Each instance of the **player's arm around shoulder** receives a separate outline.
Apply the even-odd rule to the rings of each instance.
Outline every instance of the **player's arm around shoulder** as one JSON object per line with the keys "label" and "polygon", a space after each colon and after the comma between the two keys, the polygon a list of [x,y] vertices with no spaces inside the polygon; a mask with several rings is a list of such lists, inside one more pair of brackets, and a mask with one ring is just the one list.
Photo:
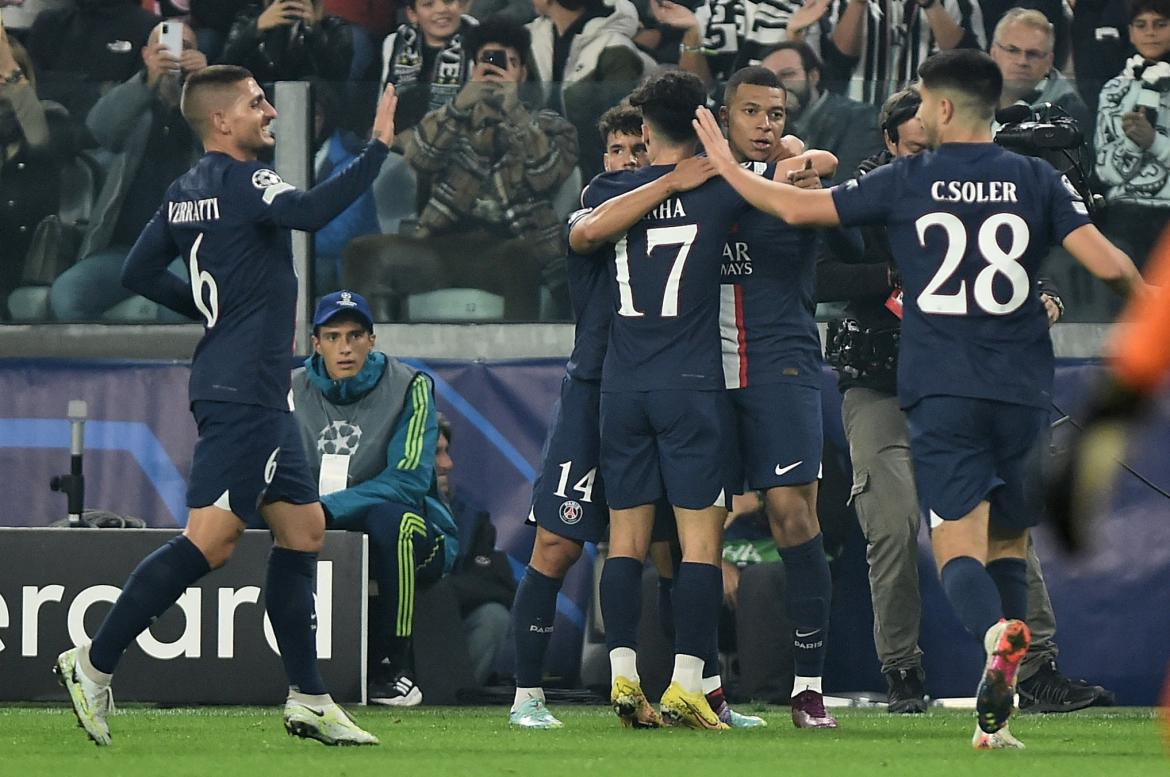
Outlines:
{"label": "player's arm around shoulder", "polygon": [[[839,221],[832,194],[825,190],[808,190],[767,179],[739,165],[732,154],[721,128],[711,112],[706,107],[699,107],[693,125],[702,144],[719,174],[752,206],[796,226],[815,225],[836,225]],[[807,169],[814,162],[813,158],[801,155],[785,161],[799,169]],[[835,171],[835,157],[832,165]]]}
{"label": "player's arm around shoulder", "polygon": [[715,175],[715,168],[706,157],[693,157],[681,161],[669,172],[632,190],[605,200],[574,222],[569,235],[570,248],[581,254],[593,253],[607,243],[615,241],[654,208],[670,197],[697,187]]}

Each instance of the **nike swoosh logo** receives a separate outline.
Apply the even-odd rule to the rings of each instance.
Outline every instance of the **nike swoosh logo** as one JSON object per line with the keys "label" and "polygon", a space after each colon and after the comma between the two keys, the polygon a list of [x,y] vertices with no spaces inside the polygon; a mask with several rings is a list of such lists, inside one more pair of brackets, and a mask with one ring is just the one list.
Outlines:
{"label": "nike swoosh logo", "polygon": [[777,465],[774,471],[776,476],[781,476],[803,464],[803,459],[794,463],[784,467]]}
{"label": "nike swoosh logo", "polygon": [[815,635],[820,632],[820,629],[810,631],[806,632],[802,632],[799,630],[795,630],[795,636],[798,638],[804,638]]}

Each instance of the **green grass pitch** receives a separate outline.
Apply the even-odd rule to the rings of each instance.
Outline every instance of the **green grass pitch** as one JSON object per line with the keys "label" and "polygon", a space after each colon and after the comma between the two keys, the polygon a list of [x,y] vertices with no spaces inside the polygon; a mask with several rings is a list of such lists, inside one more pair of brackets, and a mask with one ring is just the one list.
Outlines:
{"label": "green grass pitch", "polygon": [[680,730],[643,731],[623,730],[606,707],[563,706],[554,709],[567,726],[560,731],[522,731],[508,728],[505,708],[421,708],[399,711],[382,708],[354,708],[355,718],[384,742],[379,748],[331,748],[287,737],[282,728],[279,708],[124,709],[111,719],[114,745],[99,749],[88,742],[67,707],[0,707],[0,775],[203,777],[250,777],[314,775],[325,777],[460,775],[528,775],[535,777],[660,777],[695,775],[714,777],[873,775],[951,777],[970,774],[1009,777],[1170,775],[1170,759],[1164,749],[1156,712],[1145,708],[1097,709],[1066,715],[1022,715],[1013,719],[1012,731],[1029,746],[1023,751],[975,752],[968,743],[974,726],[972,712],[936,710],[921,716],[892,716],[880,710],[838,710],[841,727],[838,731],[794,730],[785,708],[757,708],[771,723],[767,729],[717,733]]}

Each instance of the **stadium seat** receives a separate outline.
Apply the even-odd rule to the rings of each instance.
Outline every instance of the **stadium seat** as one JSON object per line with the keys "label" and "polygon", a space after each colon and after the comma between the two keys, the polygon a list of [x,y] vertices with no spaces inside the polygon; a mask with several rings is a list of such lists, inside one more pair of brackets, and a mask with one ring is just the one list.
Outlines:
{"label": "stadium seat", "polygon": [[50,286],[23,286],[11,291],[7,301],[9,313],[15,322],[47,321],[52,317],[49,304],[49,296]]}
{"label": "stadium seat", "polygon": [[158,320],[159,312],[159,305],[141,296],[132,296],[106,311],[102,316],[102,320],[116,322],[153,322]]}
{"label": "stadium seat", "polygon": [[504,300],[502,296],[478,289],[462,288],[451,288],[410,295],[406,301],[406,320],[411,321],[472,321],[501,320],[504,314]]}

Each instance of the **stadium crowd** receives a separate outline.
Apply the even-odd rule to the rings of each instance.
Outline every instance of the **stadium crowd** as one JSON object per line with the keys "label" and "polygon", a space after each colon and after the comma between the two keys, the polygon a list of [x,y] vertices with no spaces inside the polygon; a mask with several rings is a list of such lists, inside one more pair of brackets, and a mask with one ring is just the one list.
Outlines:
{"label": "stadium crowd", "polygon": [[[1170,6],[1155,2],[1007,3],[970,0],[894,3],[883,0],[700,2],[605,0],[379,2],[285,0],[269,3],[151,0],[3,0],[4,34],[0,41],[0,113],[4,135],[0,256],[0,321],[176,321],[174,315],[120,287],[117,270],[166,185],[198,152],[197,142],[177,117],[177,96],[184,78],[210,64],[243,64],[266,86],[278,80],[310,80],[314,85],[314,177],[323,181],[358,154],[380,84],[394,83],[401,95],[395,148],[376,187],[315,236],[314,297],[342,285],[365,292],[377,320],[569,320],[560,229],[585,183],[601,170],[603,143],[595,121],[650,73],[677,67],[701,76],[714,107],[731,72],[760,62],[779,75],[788,95],[789,130],[807,144],[838,156],[837,181],[852,176],[858,162],[881,149],[876,116],[886,98],[913,80],[917,66],[934,51],[973,46],[990,52],[1007,80],[999,106],[1032,105],[1012,120],[1072,118],[1082,134],[1087,187],[1105,198],[1100,220],[1107,234],[1141,264],[1170,212],[1165,201],[1170,159],[1165,151],[1170,89]],[[1044,270],[1062,292],[1066,321],[1112,321],[1120,306],[1057,248]],[[182,27],[175,52],[159,41],[160,22]],[[484,248],[471,262],[458,250],[469,238]],[[850,243],[830,243],[824,249],[848,261]]]}
{"label": "stadium crowd", "polygon": [[[983,249],[991,268],[1011,281],[1009,303],[974,280],[974,301],[1005,315],[1038,343],[1057,320],[1110,320],[1122,306],[1093,275],[1125,293],[1140,293],[1140,271],[1170,213],[1170,0],[1008,4],[962,0],[844,0],[704,2],[605,0],[415,0],[400,8],[332,0],[272,0],[262,5],[187,1],[82,0],[61,5],[30,1],[5,7],[0,49],[0,209],[0,298],[7,321],[173,321],[191,314],[219,324],[215,288],[208,308],[194,246],[164,239],[159,202],[169,203],[171,224],[203,221],[203,199],[174,201],[174,179],[209,163],[199,147],[217,128],[179,101],[187,78],[209,90],[250,82],[214,65],[246,66],[263,88],[288,79],[313,83],[316,188],[286,208],[288,185],[262,167],[251,176],[256,221],[313,230],[314,353],[292,380],[307,461],[275,459],[255,495],[265,519],[285,528],[271,568],[299,586],[297,602],[272,605],[292,689],[285,715],[289,732],[331,743],[377,743],[329,698],[307,649],[306,560],[321,537],[289,529],[293,513],[369,536],[382,600],[372,641],[372,699],[406,707],[420,700],[410,657],[414,586],[459,574],[462,526],[445,480],[451,434],[436,417],[429,377],[373,349],[373,322],[466,319],[576,321],[577,338],[533,497],[537,541],[511,610],[518,685],[509,720],[520,727],[557,728],[540,683],[561,580],[609,518],[609,555],[600,584],[615,710],[626,726],[720,729],[763,725],[728,706],[719,671],[718,601],[734,602],[738,564],[724,564],[723,529],[755,512],[788,572],[784,598],[794,631],[792,721],[798,728],[836,728],[822,689],[831,582],[817,507],[822,427],[816,301],[847,305],[830,338],[830,363],[840,372],[853,469],[851,498],[867,538],[877,646],[893,712],[925,712],[915,557],[922,511],[929,515],[942,583],[963,624],[989,646],[975,747],[1021,747],[1005,726],[1017,680],[1023,705],[1057,713],[1112,701],[1107,689],[1063,676],[1056,665],[1055,618],[1025,522],[988,530],[988,509],[1013,515],[1034,506],[1031,448],[1048,422],[1032,406],[1044,392],[1042,376],[1016,395],[990,379],[981,400],[1012,405],[991,424],[1005,426],[1004,488],[991,508],[953,503],[940,486],[954,451],[927,433],[988,408],[926,403],[962,379],[896,375],[904,285],[921,284],[902,263],[891,199],[875,194],[920,151],[949,139],[921,115],[939,107],[937,93],[998,97],[993,131],[1028,141],[1066,177],[1011,168],[1012,181],[1042,180],[1040,203],[1006,217],[1012,246]],[[91,648],[63,653],[59,667],[90,738],[108,744],[104,712],[76,699],[105,699],[120,652],[183,584],[228,561],[234,539],[223,533],[170,544],[143,562]],[[658,616],[676,644],[673,679],[656,712],[638,685],[636,589],[664,507],[678,517],[672,550],[655,559],[663,582]],[[645,299],[627,252],[681,244],[662,301]],[[192,397],[206,477],[223,404],[239,403],[209,378]],[[469,603],[462,613],[477,657],[499,651],[503,600]],[[1029,216],[1051,227],[1040,280],[1018,278],[1017,228]],[[256,507],[212,478],[192,484],[191,509],[249,519]],[[377,446],[351,458],[323,433],[343,434],[358,413]],[[617,315],[594,318],[612,280],[584,257],[612,249]],[[958,189],[934,200],[1016,202],[1014,189]],[[951,140],[977,142],[947,123],[984,121],[980,107],[939,108]],[[959,302],[935,275],[924,295],[949,316]],[[763,205],[773,186],[801,191],[803,208]],[[705,352],[687,334],[718,326],[724,350]],[[746,482],[760,502],[728,514],[724,502]],[[919,324],[907,321],[903,346],[925,365]],[[693,246],[692,272],[714,281],[704,292],[678,281]],[[260,380],[255,404],[276,412],[281,394]],[[714,227],[651,226],[692,212]],[[1068,144],[1042,147],[1048,130],[1072,132]],[[981,520],[985,535],[973,543],[957,527]],[[258,94],[261,139],[275,114]],[[256,165],[272,142],[245,147]],[[776,255],[776,267],[752,266],[751,256]],[[967,65],[976,85],[955,85]]]}

